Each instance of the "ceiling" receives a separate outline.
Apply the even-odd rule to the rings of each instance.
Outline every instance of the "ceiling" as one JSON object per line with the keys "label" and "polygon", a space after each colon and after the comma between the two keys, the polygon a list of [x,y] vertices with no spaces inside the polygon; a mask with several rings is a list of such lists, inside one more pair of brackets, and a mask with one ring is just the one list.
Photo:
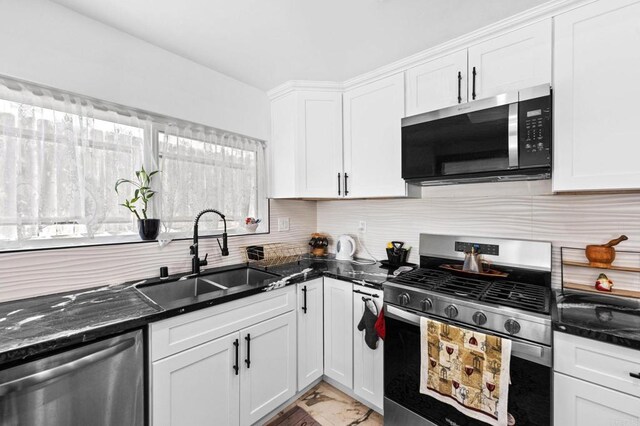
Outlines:
{"label": "ceiling", "polygon": [[542,0],[271,0],[51,0],[77,12],[260,89],[268,90],[288,80],[309,80],[342,81],[408,56],[547,1]]}

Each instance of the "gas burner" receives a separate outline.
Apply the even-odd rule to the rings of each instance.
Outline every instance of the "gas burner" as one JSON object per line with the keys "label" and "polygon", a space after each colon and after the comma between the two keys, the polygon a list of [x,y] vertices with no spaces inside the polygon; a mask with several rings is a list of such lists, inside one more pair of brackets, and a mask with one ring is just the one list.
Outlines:
{"label": "gas burner", "polygon": [[481,280],[452,276],[447,280],[442,282],[436,289],[437,292],[470,299],[478,300],[490,284],[489,282]]}
{"label": "gas burner", "polygon": [[446,272],[435,270],[422,268],[418,268],[410,272],[405,273],[394,279],[391,281],[401,284],[419,287],[424,289],[431,290],[445,282],[451,278],[450,274]]}
{"label": "gas burner", "polygon": [[519,308],[530,311],[549,314],[550,289],[536,285],[519,282],[505,281],[494,281],[479,300]]}

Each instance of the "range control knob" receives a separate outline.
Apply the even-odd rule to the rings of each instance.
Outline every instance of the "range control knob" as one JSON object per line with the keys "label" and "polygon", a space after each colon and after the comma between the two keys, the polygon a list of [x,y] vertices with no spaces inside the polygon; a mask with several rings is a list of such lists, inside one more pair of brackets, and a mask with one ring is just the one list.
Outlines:
{"label": "range control knob", "polygon": [[475,324],[480,325],[482,325],[486,323],[487,322],[487,318],[485,314],[483,312],[477,311],[473,314],[472,318]]}
{"label": "range control knob", "polygon": [[401,293],[397,298],[399,304],[404,306],[408,305],[410,301],[410,297],[408,293],[404,292],[406,293]]}
{"label": "range control knob", "polygon": [[507,319],[509,320],[505,321],[504,326],[505,330],[510,334],[513,335],[517,334],[521,330],[521,326],[520,325],[516,320],[512,319]]}
{"label": "range control knob", "polygon": [[448,305],[445,309],[445,314],[450,318],[456,318],[458,314],[458,310],[456,306],[452,305]]}
{"label": "range control knob", "polygon": [[427,311],[431,309],[433,307],[433,303],[432,302],[429,298],[426,298],[421,300],[421,308],[423,311]]}

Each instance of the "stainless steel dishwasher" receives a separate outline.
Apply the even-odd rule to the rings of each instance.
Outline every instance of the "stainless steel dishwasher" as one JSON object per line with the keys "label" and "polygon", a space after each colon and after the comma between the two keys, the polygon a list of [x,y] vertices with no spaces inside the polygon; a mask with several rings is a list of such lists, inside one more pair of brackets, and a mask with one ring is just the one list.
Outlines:
{"label": "stainless steel dishwasher", "polygon": [[144,348],[142,331],[138,330],[89,344],[74,349],[0,371],[0,425],[5,426],[143,426],[145,422],[144,365]]}

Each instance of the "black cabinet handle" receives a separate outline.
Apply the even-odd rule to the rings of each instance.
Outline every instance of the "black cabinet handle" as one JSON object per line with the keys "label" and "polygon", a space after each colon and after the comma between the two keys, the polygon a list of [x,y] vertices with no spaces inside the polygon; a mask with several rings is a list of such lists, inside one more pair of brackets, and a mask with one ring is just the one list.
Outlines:
{"label": "black cabinet handle", "polygon": [[233,366],[234,372],[235,370],[235,375],[238,375],[239,373],[239,340],[237,339],[236,338],[233,344],[235,348],[235,365]]}
{"label": "black cabinet handle", "polygon": [[629,373],[630,376],[637,379],[640,379],[640,373]]}
{"label": "black cabinet handle", "polygon": [[347,196],[349,192],[348,189],[348,175],[345,171],[344,176],[344,195]]}
{"label": "black cabinet handle", "polygon": [[472,82],[472,99],[475,100],[476,98],[476,77],[477,73],[476,71],[476,67],[473,67],[472,72],[472,77],[473,75]]}
{"label": "black cabinet handle", "polygon": [[305,314],[307,313],[307,288],[305,285],[302,289],[303,295],[303,304],[302,309]]}
{"label": "black cabinet handle", "polygon": [[371,294],[357,290],[353,290],[354,293],[362,294],[373,298],[378,298],[379,296],[375,294]]}
{"label": "black cabinet handle", "polygon": [[245,360],[245,361],[247,368],[250,368],[250,362],[251,364],[250,357],[250,343],[251,339],[250,334],[246,334],[248,335],[244,338],[247,342],[247,357]]}
{"label": "black cabinet handle", "polygon": [[338,194],[340,197],[341,193],[341,173],[338,173]]}
{"label": "black cabinet handle", "polygon": [[458,103],[461,103],[462,99],[461,94],[461,88],[462,76],[460,70],[458,73]]}

